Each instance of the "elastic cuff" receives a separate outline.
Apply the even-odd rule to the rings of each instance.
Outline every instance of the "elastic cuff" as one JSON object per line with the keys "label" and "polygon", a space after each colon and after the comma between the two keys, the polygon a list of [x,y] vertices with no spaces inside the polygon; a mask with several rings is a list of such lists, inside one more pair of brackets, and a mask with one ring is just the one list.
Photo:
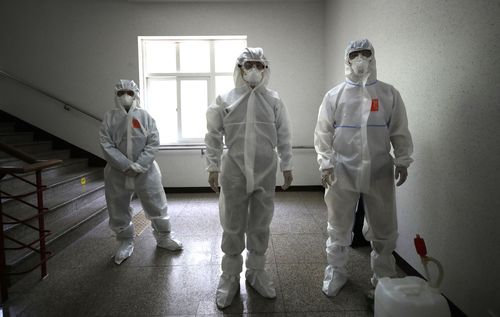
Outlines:
{"label": "elastic cuff", "polygon": [[216,166],[210,166],[206,168],[206,171],[209,172],[219,172],[220,174],[220,168]]}
{"label": "elastic cuff", "polygon": [[221,268],[223,272],[224,273],[228,275],[238,275],[241,273],[242,269],[243,261],[243,257],[240,255],[232,256],[228,255],[224,255],[222,259]]}
{"label": "elastic cuff", "polygon": [[403,166],[408,168],[413,161],[413,159],[409,157],[400,157],[398,158],[394,158],[393,161],[394,165],[397,166]]}
{"label": "elastic cuff", "polygon": [[245,264],[248,269],[260,270],[264,270],[266,259],[265,255],[256,255],[251,253],[247,253],[247,256]]}

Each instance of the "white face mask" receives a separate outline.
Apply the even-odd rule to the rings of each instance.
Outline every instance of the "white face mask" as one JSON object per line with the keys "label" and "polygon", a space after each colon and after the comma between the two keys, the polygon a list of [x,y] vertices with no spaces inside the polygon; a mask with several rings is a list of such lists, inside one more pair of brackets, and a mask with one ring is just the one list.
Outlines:
{"label": "white face mask", "polygon": [[127,110],[129,110],[132,105],[134,99],[133,98],[133,97],[126,94],[123,95],[119,97],[118,98],[118,102]]}
{"label": "white face mask", "polygon": [[262,79],[262,72],[261,72],[254,67],[249,70],[244,70],[243,73],[243,79],[248,83],[251,85],[257,85]]}
{"label": "white face mask", "polygon": [[354,73],[359,76],[365,75],[368,71],[368,67],[371,60],[371,56],[370,58],[363,56],[361,54],[357,56],[357,57],[350,61],[351,65],[352,68]]}

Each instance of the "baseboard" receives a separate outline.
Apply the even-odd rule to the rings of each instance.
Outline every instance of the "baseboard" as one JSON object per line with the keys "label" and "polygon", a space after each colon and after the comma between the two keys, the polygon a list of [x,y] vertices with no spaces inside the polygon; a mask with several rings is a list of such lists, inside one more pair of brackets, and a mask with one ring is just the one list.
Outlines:
{"label": "baseboard", "polygon": [[[209,187],[164,187],[165,192],[167,193],[211,193],[214,191]],[[285,191],[287,192],[299,192],[303,191],[308,192],[324,192],[324,188],[321,186],[292,186]],[[275,192],[284,192],[280,186],[276,186]]]}
{"label": "baseboard", "polygon": [[[416,276],[425,280],[427,279],[423,276],[407,262],[398,254],[395,252],[393,252],[394,258],[395,256],[397,266],[403,270],[406,274],[407,275],[412,276]],[[451,314],[452,317],[467,317],[467,315],[463,312],[449,299],[443,294],[442,294],[446,299],[448,302]]]}
{"label": "baseboard", "polygon": [[164,187],[164,191],[168,194],[175,193],[213,193],[213,190],[209,187]]}
{"label": "baseboard", "polygon": [[[298,186],[292,186],[287,189],[286,192],[324,192],[324,187],[320,185],[306,185],[302,186],[300,185]],[[284,192],[284,190],[280,187],[282,186],[276,186],[276,192]]]}

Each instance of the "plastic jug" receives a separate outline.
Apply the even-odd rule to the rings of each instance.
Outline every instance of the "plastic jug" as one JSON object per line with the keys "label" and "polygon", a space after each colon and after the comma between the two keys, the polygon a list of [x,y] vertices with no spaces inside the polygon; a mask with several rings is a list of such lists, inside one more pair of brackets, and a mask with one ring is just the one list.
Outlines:
{"label": "plastic jug", "polygon": [[426,281],[418,277],[412,276],[408,276],[403,278],[380,278],[375,289],[374,314],[375,317],[435,317],[449,317],[451,314],[446,299],[435,289],[430,287]]}
{"label": "plastic jug", "polygon": [[[451,315],[447,301],[439,292],[439,287],[443,279],[444,273],[443,267],[439,261],[427,255],[427,251],[425,241],[417,234],[414,240],[416,251],[420,257],[423,265],[428,282],[423,279],[413,276],[409,276],[402,278],[383,278],[379,279],[375,292],[374,307],[374,317],[397,317],[401,316],[410,317],[448,317]],[[429,273],[428,266],[429,262],[436,265],[439,273],[437,279],[432,279]]]}

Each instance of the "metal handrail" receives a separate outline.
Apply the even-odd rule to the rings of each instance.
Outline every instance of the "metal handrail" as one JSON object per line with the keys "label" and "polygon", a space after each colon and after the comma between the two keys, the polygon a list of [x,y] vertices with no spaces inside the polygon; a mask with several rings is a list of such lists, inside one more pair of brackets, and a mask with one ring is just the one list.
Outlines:
{"label": "metal handrail", "polygon": [[[206,150],[206,146],[204,145],[198,144],[190,145],[183,144],[179,145],[160,145],[159,148],[160,152],[162,150],[202,150],[202,151]],[[314,149],[314,146],[303,146],[300,145],[296,146],[292,146],[292,149]]]}
{"label": "metal handrail", "polygon": [[[205,145],[199,144],[195,144],[189,145],[181,144],[179,145],[160,145],[159,148],[160,151],[185,150],[199,150],[201,155],[205,155],[206,147]],[[292,149],[314,149],[314,147],[312,146],[292,146]],[[224,146],[224,150],[227,149],[225,145]]]}
{"label": "metal handrail", "polygon": [[[8,294],[7,275],[17,275],[26,273],[32,271],[38,267],[41,267],[41,278],[47,277],[47,267],[46,263],[52,253],[46,250],[46,239],[50,231],[45,229],[44,215],[48,209],[44,207],[43,194],[47,187],[42,184],[42,170],[62,163],[62,160],[53,159],[49,160],[38,160],[30,155],[7,144],[0,142],[0,150],[27,163],[22,166],[0,166],[0,179],[9,174],[28,183],[36,188],[35,190],[27,193],[14,195],[0,189],[0,302],[3,304],[8,298]],[[25,271],[19,272],[8,272],[6,264],[6,255],[4,251],[25,249],[27,248],[35,252],[39,253],[40,261],[37,265]],[[2,205],[2,196],[21,202],[37,210],[37,215],[23,219],[20,219],[4,212]],[[38,237],[31,242],[25,243],[10,236],[4,231],[4,224],[20,224],[38,232]],[[14,174],[22,174],[35,171],[36,183]],[[27,196],[32,194],[36,194],[36,205],[24,200]],[[5,239],[12,241],[16,246],[14,247],[5,245]],[[27,222],[38,219],[38,227]],[[35,243],[39,243],[39,250],[34,247]],[[13,220],[4,222],[4,217]]]}
{"label": "metal handrail", "polygon": [[3,142],[0,142],[0,151],[3,151],[8,154],[22,160],[23,161],[30,164],[35,163],[39,161],[27,153],[18,149],[15,148]]}
{"label": "metal handrail", "polygon": [[56,165],[62,163],[62,160],[55,159],[47,160],[40,160],[36,159],[27,153],[2,142],[0,142],[0,151],[2,151],[13,156],[14,157],[28,163],[22,166],[0,166],[0,171],[2,174],[9,173],[25,173],[29,172],[36,171]]}
{"label": "metal handrail", "polygon": [[2,70],[0,70],[0,75],[6,77],[19,83],[44,95],[57,101],[63,104],[65,110],[69,111],[73,109],[90,117],[100,122],[103,120],[97,116],[79,108],[51,94],[44,91],[25,81]]}

